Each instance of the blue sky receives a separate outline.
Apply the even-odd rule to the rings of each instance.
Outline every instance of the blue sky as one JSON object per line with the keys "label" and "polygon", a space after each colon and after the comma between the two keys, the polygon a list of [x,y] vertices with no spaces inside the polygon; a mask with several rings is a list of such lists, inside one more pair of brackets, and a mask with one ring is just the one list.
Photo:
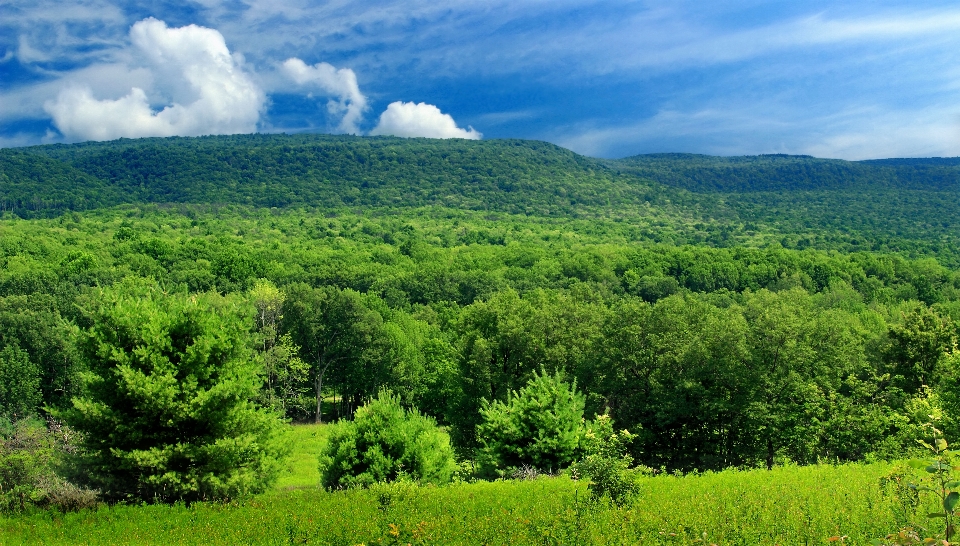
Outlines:
{"label": "blue sky", "polygon": [[819,1],[632,1],[368,0],[199,0],[195,2],[86,0],[77,2],[5,0],[0,5],[0,147],[154,135],[253,132],[317,132],[475,138],[543,139],[591,156],[616,157],[655,152],[688,152],[724,155],[787,153],[850,159],[960,155],[960,5],[955,2]]}

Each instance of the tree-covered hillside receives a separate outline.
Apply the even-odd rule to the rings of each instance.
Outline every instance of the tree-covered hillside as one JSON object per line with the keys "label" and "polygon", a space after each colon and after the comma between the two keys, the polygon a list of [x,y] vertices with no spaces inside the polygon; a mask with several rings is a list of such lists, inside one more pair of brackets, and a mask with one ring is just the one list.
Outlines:
{"label": "tree-covered hillside", "polygon": [[665,184],[698,192],[744,192],[855,189],[866,192],[882,188],[887,189],[957,190],[960,183],[960,158],[890,159],[852,162],[841,160],[779,154],[732,157],[720,157],[692,154],[648,154],[603,162],[611,168]]}
{"label": "tree-covered hillside", "polygon": [[780,155],[723,158],[686,154],[655,154],[615,160],[594,160],[544,142],[510,140],[472,141],[314,135],[241,135],[192,138],[138,139],[0,150],[0,208],[26,218],[55,216],[67,210],[82,210],[125,203],[211,203],[335,211],[352,207],[389,209],[432,206],[559,219],[570,218],[615,219],[634,239],[715,246],[780,244],[784,247],[896,252],[913,257],[935,257],[945,264],[960,264],[960,190],[957,185],[960,161],[951,158],[897,159],[855,162]]}
{"label": "tree-covered hillside", "polygon": [[[566,465],[576,458],[578,422],[605,414],[632,433],[631,460],[657,468],[684,470],[895,457],[914,447],[920,417],[942,411],[948,435],[960,433],[960,352],[960,219],[955,188],[925,173],[949,176],[955,160],[848,162],[799,157],[711,158],[700,156],[652,156],[615,161],[594,160],[542,142],[251,135],[245,136],[128,140],[0,151],[6,211],[0,219],[0,386],[0,421],[28,412],[64,415],[99,443],[99,477],[116,497],[153,489],[102,470],[118,462],[111,454],[127,450],[125,475],[138,476],[139,445],[116,445],[109,433],[97,436],[98,414],[65,408],[118,404],[114,422],[136,421],[168,440],[180,434],[174,414],[160,423],[143,386],[172,400],[163,411],[192,407],[189,387],[237,390],[237,413],[258,405],[293,420],[349,419],[369,400],[386,391],[444,426],[461,458],[473,459],[491,476],[520,464]],[[498,433],[515,407],[565,398],[572,401],[562,462],[495,451],[526,440]],[[231,325],[216,361],[237,380],[193,383],[202,374],[220,323]],[[200,467],[165,454],[156,475]],[[197,485],[167,498],[202,498],[208,490]],[[177,450],[168,442],[149,449]],[[217,444],[222,436],[196,436]]]}
{"label": "tree-covered hillside", "polygon": [[37,154],[15,149],[2,149],[0,153],[0,211],[10,211],[22,216],[44,215],[54,211],[91,209],[100,206],[116,204],[122,201],[122,196],[105,182],[63,162]]}
{"label": "tree-covered hillside", "polygon": [[331,207],[344,206],[419,206],[433,204],[483,210],[572,214],[582,205],[639,204],[651,198],[650,184],[612,177],[595,161],[543,142],[513,141],[471,141],[311,135],[246,135],[197,138],[145,139],[29,148],[15,153],[37,154],[88,174],[117,191],[124,202],[234,203],[276,207],[291,206]]}

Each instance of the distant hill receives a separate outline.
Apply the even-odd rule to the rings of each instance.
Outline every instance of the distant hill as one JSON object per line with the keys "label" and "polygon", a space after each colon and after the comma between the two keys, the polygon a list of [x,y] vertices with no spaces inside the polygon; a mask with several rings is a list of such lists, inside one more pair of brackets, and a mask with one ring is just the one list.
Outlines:
{"label": "distant hill", "polygon": [[672,186],[700,192],[798,191],[879,188],[902,188],[955,191],[960,189],[960,158],[892,159],[861,161],[854,162],[841,160],[777,154],[756,156],[722,157],[691,154],[647,154],[604,162],[612,169]]}
{"label": "distant hill", "polygon": [[319,135],[304,134],[155,138],[0,149],[0,209],[24,217],[55,216],[67,210],[82,210],[128,203],[229,204],[256,207],[301,207],[324,210],[375,207],[382,210],[431,206],[554,218],[606,218],[654,240],[683,232],[682,241],[720,246],[778,243],[790,248],[827,248],[845,251],[882,250],[937,257],[947,263],[960,264],[960,158],[890,159],[854,162],[805,156],[774,155],[723,157],[688,154],[648,154],[613,160],[593,159],[545,142],[517,140],[474,141]]}
{"label": "distant hill", "polygon": [[[0,158],[33,156],[38,164],[49,165],[46,176],[52,186],[92,186],[109,188],[101,202],[159,202],[230,203],[269,207],[300,206],[412,206],[437,205],[483,210],[492,209],[514,212],[574,213],[578,206],[641,202],[651,197],[651,184],[625,178],[615,180],[602,163],[545,142],[510,140],[474,141],[316,135],[242,135],[193,138],[157,138],[0,150]],[[13,184],[0,188],[0,199],[23,199],[19,185]],[[8,172],[10,180],[32,179],[33,175],[20,169]]]}
{"label": "distant hill", "polygon": [[960,158],[892,159],[855,162],[799,156],[775,155],[720,157],[690,154],[647,154],[616,160],[595,160],[545,142],[516,140],[477,141],[309,135],[242,135],[189,138],[148,138],[0,150],[0,207],[23,215],[126,203],[232,203],[265,207],[410,206],[439,205],[470,209],[553,215],[577,214],[584,207],[620,208],[641,203],[686,202],[691,199],[668,188],[704,193],[728,193],[903,189],[954,191],[960,190]]}
{"label": "distant hill", "polygon": [[22,149],[2,149],[0,153],[0,211],[13,211],[23,214],[54,210],[81,210],[118,203],[123,197],[105,182],[67,163]]}

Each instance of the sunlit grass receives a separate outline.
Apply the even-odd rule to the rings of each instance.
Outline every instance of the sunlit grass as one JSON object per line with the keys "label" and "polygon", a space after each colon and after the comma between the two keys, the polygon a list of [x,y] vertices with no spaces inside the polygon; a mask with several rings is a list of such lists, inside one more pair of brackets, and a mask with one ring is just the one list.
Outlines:
{"label": "sunlit grass", "polygon": [[438,487],[419,487],[412,484],[383,485],[367,490],[325,492],[316,488],[316,451],[322,440],[323,426],[297,426],[292,433],[293,453],[287,474],[273,491],[239,503],[184,506],[121,506],[65,515],[42,513],[0,519],[0,541],[11,544],[315,544],[338,545],[375,544],[675,544],[712,543],[723,545],[824,544],[830,536],[848,536],[846,544],[865,544],[896,529],[891,502],[880,490],[879,479],[892,469],[888,464],[795,467],[642,478],[640,497],[632,505],[619,509],[605,503],[591,503],[584,483],[561,477],[522,482],[477,482]]}
{"label": "sunlit grass", "polygon": [[319,487],[320,477],[318,467],[318,456],[326,436],[326,427],[322,425],[303,425],[293,425],[288,438],[290,454],[276,484],[276,489],[281,489]]}

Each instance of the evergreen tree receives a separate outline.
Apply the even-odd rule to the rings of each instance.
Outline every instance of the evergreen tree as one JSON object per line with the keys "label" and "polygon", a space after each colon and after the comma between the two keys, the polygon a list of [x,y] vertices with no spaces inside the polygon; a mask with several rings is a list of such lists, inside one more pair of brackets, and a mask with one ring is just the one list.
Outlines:
{"label": "evergreen tree", "polygon": [[83,393],[63,415],[84,436],[79,468],[86,481],[112,500],[177,501],[230,498],[264,490],[276,474],[279,451],[280,422],[275,415],[254,405],[260,382],[247,342],[249,327],[238,301],[213,294],[187,295],[163,293],[156,284],[127,282],[101,292],[98,303],[87,312],[92,325],[80,340],[80,352],[89,370],[84,377]]}
{"label": "evergreen tree", "polygon": [[483,421],[477,429],[481,445],[480,456],[481,472],[489,474],[526,465],[540,470],[555,471],[567,466],[574,461],[582,432],[582,421],[585,398],[576,391],[576,384],[567,383],[559,372],[552,376],[541,369],[521,390],[511,392],[506,401],[483,401],[481,413]]}

